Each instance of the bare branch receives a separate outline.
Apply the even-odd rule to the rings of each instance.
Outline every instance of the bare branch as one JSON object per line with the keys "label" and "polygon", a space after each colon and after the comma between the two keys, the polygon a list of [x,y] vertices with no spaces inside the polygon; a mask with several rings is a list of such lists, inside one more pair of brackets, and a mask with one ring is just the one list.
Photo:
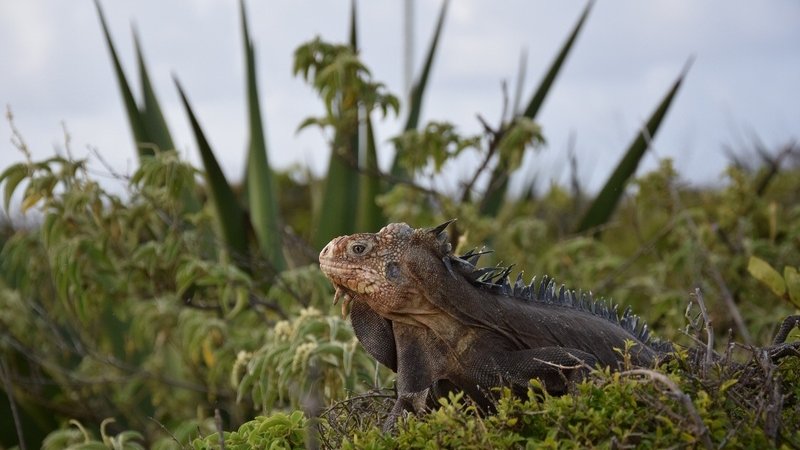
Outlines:
{"label": "bare branch", "polygon": [[700,309],[702,315],[707,337],[706,344],[706,348],[702,372],[705,377],[708,369],[711,368],[714,343],[713,325],[712,320],[709,315],[700,289],[695,287],[694,297]]}
{"label": "bare branch", "polygon": [[214,408],[214,418],[215,426],[219,436],[219,440],[220,450],[225,450],[225,446],[224,431],[222,423],[222,419],[221,414],[219,408]]}
{"label": "bare branch", "polygon": [[5,359],[0,359],[0,378],[2,378],[3,388],[5,390],[9,403],[12,415],[20,449],[22,450],[26,450],[26,446],[21,422],[14,397],[13,390],[10,381],[9,373]]}

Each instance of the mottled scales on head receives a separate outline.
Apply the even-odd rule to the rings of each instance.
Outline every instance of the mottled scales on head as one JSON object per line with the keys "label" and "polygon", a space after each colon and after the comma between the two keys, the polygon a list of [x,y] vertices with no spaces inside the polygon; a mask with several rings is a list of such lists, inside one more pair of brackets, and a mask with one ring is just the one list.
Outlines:
{"label": "mottled scales on head", "polygon": [[416,282],[418,275],[408,272],[409,257],[426,257],[433,256],[432,261],[439,260],[438,254],[449,251],[449,245],[443,241],[442,234],[431,229],[414,229],[404,223],[393,223],[384,227],[377,233],[363,233],[335,238],[320,252],[320,267],[325,274],[341,292],[340,295],[367,302],[375,311],[385,316],[427,311],[430,307],[413,300]]}

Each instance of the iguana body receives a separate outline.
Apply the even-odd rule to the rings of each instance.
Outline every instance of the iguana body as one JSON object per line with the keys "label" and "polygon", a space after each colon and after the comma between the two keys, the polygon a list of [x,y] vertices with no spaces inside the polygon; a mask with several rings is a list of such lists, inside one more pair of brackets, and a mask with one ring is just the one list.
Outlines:
{"label": "iguana body", "polygon": [[402,409],[418,410],[424,402],[429,388],[447,390],[454,387],[463,390],[481,405],[490,406],[489,391],[495,386],[509,386],[518,391],[526,390],[531,378],[539,378],[549,393],[565,393],[571,381],[579,379],[596,364],[618,369],[626,346],[631,363],[637,366],[651,366],[673,351],[670,344],[652,340],[643,324],[626,310],[620,318],[615,309],[563,288],[557,291],[554,283],[546,278],[538,284],[523,285],[520,277],[513,285],[507,279],[508,270],[475,268],[478,254],[470,253],[460,258],[453,255],[444,230],[448,223],[438,227],[415,230],[405,224],[391,224],[374,234],[363,233],[335,238],[320,253],[320,267],[336,288],[336,299],[345,296],[345,305],[352,300],[351,319],[357,336],[367,350],[381,363],[397,372],[398,401],[393,412],[397,415]]}

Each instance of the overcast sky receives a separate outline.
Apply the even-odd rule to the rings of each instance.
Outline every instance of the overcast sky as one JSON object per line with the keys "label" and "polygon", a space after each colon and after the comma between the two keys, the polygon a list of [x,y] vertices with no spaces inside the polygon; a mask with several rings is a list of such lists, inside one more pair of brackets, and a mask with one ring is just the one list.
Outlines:
{"label": "overcast sky", "polygon": [[[786,0],[756,2],[676,0],[647,1],[598,1],[538,118],[549,144],[543,153],[530,159],[528,168],[543,180],[567,176],[565,149],[573,132],[580,171],[588,185],[599,186],[691,56],[697,57],[641,171],[655,166],[658,158],[671,156],[685,180],[695,183],[718,182],[726,163],[723,145],[745,148],[755,134],[769,147],[776,147],[800,136],[800,1]],[[0,103],[11,106],[18,126],[37,158],[48,157],[62,141],[61,122],[67,123],[75,156],[86,156],[91,145],[121,172],[130,172],[137,163],[130,133],[93,3],[89,0],[0,0]],[[228,0],[106,0],[102,3],[130,81],[138,84],[130,29],[136,23],[155,85],[179,149],[193,161],[198,162],[195,145],[171,79],[173,73],[181,80],[228,177],[235,179],[243,172],[246,134],[243,63],[236,1]],[[501,81],[507,80],[512,91],[523,47],[529,53],[524,95],[528,98],[584,8],[585,2],[454,0],[451,4],[423,111],[423,120],[448,120],[469,134],[480,131],[477,112],[495,124],[502,108]],[[297,126],[305,117],[322,113],[321,103],[307,84],[291,75],[293,50],[318,34],[328,41],[347,40],[349,1],[248,1],[271,163],[281,169],[298,162],[323,173],[329,154],[322,135],[314,129],[296,133]],[[400,96],[403,91],[403,5],[401,1],[360,1],[359,33],[363,58],[375,77]],[[419,66],[430,38],[440,1],[417,0],[415,10],[415,68]],[[22,158],[9,142],[10,127],[0,123],[0,162],[2,166]],[[379,140],[384,141],[400,130],[406,111],[379,128]],[[385,166],[391,159],[390,146],[384,144],[380,159]],[[467,171],[468,164],[453,168],[456,177]]]}

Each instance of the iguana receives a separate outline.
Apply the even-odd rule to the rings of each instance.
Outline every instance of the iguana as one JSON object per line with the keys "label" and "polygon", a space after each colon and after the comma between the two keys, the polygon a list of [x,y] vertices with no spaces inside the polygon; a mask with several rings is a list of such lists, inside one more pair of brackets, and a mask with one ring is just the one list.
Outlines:
{"label": "iguana", "polygon": [[[357,337],[368,352],[381,363],[397,373],[398,398],[390,415],[390,422],[405,410],[417,412],[424,407],[429,394],[438,395],[453,388],[463,390],[482,407],[491,408],[491,388],[507,385],[517,392],[526,392],[531,379],[538,378],[550,394],[564,394],[572,382],[583,378],[590,368],[600,365],[619,370],[626,347],[630,362],[636,366],[650,367],[673,354],[673,344],[651,338],[645,323],[627,309],[619,315],[616,307],[593,299],[591,293],[576,293],[546,277],[539,282],[523,283],[521,275],[511,284],[508,268],[477,268],[476,263],[481,253],[472,251],[460,257],[453,255],[445,230],[452,221],[431,228],[413,229],[405,223],[388,224],[377,233],[363,233],[335,238],[319,253],[320,268],[335,286],[334,303],[343,297],[342,312],[352,302],[350,316]],[[793,316],[784,321],[775,344],[781,344],[794,326],[800,325],[800,316]],[[797,353],[800,342],[793,342],[789,350]],[[787,354],[784,347],[775,357]]]}

